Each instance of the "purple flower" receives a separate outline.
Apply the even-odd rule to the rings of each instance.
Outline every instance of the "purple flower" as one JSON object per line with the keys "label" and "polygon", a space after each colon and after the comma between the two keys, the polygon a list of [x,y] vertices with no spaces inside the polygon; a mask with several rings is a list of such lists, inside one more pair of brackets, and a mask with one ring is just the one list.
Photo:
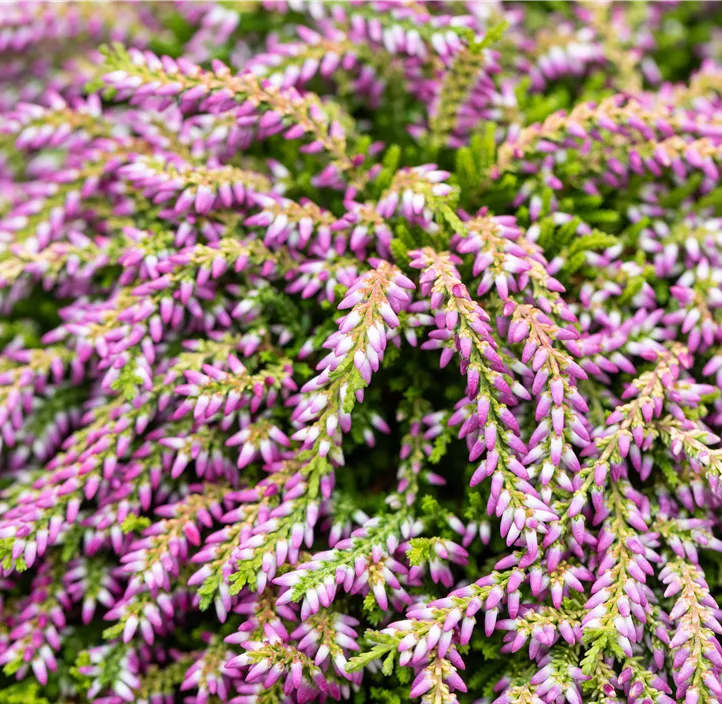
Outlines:
{"label": "purple flower", "polygon": [[179,2],[172,6],[11,3],[0,15],[0,658],[4,676],[32,680],[0,693],[113,704],[305,702],[378,698],[386,685],[426,704],[453,704],[466,696],[500,704],[721,702],[722,676],[717,568],[722,452],[722,219],[717,216],[722,145],[719,50],[713,14],[694,5],[641,4],[335,3],[265,0],[257,5]]}

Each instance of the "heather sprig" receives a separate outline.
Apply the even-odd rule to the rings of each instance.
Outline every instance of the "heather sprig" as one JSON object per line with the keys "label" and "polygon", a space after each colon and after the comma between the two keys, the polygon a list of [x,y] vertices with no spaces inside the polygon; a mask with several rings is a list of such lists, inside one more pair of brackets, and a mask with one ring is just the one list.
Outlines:
{"label": "heather sprig", "polygon": [[0,702],[251,704],[349,700],[391,704],[416,698],[427,704],[653,704],[722,702],[719,592],[722,443],[722,105],[718,6],[708,3],[319,2],[315,0],[205,3],[10,3],[0,17]]}

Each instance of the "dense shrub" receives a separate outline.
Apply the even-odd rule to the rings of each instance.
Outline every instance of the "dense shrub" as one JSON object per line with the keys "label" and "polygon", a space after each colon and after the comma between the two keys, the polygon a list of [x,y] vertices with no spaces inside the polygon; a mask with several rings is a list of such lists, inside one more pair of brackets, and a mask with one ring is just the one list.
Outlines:
{"label": "dense shrub", "polygon": [[719,592],[722,585],[719,531],[722,405],[722,73],[716,4],[397,3],[361,3],[0,4],[0,565],[1,703],[304,702],[314,700],[535,703],[722,702]]}

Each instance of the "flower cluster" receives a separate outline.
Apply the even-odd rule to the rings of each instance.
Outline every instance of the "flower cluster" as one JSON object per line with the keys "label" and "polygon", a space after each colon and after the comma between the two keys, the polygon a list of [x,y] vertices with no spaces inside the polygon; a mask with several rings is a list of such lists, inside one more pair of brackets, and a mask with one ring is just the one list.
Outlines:
{"label": "flower cluster", "polygon": [[260,2],[64,3],[18,0],[0,8],[0,703],[300,704],[343,700],[387,704],[419,699],[424,704],[722,704],[722,163],[722,13],[716,3],[559,3],[264,0]]}

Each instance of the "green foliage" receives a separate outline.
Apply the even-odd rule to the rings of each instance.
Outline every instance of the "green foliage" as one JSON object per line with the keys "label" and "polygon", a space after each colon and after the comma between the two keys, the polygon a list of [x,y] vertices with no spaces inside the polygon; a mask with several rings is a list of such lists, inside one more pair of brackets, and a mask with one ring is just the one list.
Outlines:
{"label": "green foliage", "polygon": [[397,144],[392,144],[386,151],[382,160],[382,168],[377,177],[374,184],[379,194],[389,187],[394,176],[398,170],[401,161],[402,151],[401,147]]}
{"label": "green foliage", "polygon": [[148,518],[143,516],[139,516],[135,514],[129,514],[125,519],[121,525],[121,529],[125,533],[137,532],[140,533],[151,525],[151,520]]}
{"label": "green foliage", "polygon": [[485,62],[485,49],[501,39],[508,26],[507,22],[502,22],[489,28],[482,39],[470,41],[466,48],[460,51],[455,58],[452,65],[445,71],[437,113],[431,118],[430,133],[430,149],[436,150],[443,146],[449,135],[453,130],[459,110],[469,95],[484,68]]}
{"label": "green foliage", "polygon": [[590,251],[602,251],[620,243],[620,239],[615,235],[594,229],[588,234],[582,235],[577,232],[584,222],[581,217],[576,216],[558,227],[551,216],[541,219],[538,224],[540,229],[538,243],[544,250],[545,256],[550,260],[560,257],[565,261],[560,273],[562,280],[578,271],[584,264],[586,260],[586,253]]}
{"label": "green foliage", "polygon": [[722,213],[722,187],[717,186],[705,195],[701,196],[697,204],[699,208],[705,209],[710,208],[716,216],[719,217]]}
{"label": "green foliage", "polygon": [[436,554],[434,550],[434,546],[438,541],[432,538],[414,538],[409,541],[409,547],[406,552],[407,558],[411,566],[417,566],[425,564],[436,558]]}
{"label": "green foliage", "polygon": [[541,122],[554,112],[567,108],[572,100],[568,90],[563,85],[554,87],[550,92],[538,93],[530,91],[530,80],[526,78],[520,81],[515,91],[517,102],[523,109],[526,124]]}
{"label": "green foliage", "polygon": [[394,689],[390,689],[377,687],[372,687],[370,690],[370,700],[379,704],[401,704],[404,702],[408,701],[408,690],[404,687],[399,687]]}
{"label": "green foliage", "polygon": [[[483,187],[487,182],[489,169],[495,164],[497,156],[497,127],[492,121],[481,124],[470,138],[469,146],[460,147],[455,154],[455,176],[461,188],[461,205],[466,206],[477,197]],[[494,192],[498,190],[505,194],[513,189],[515,178],[511,175],[505,175],[500,182],[495,184]]]}
{"label": "green foliage", "polygon": [[443,222],[445,222],[451,235],[458,235],[465,236],[467,231],[465,225],[454,211],[455,202],[450,204],[444,204],[440,207],[439,214]]}
{"label": "green foliage", "polygon": [[420,236],[415,236],[406,224],[401,223],[396,226],[395,236],[392,240],[390,245],[391,253],[396,263],[403,269],[409,269],[409,259],[408,252],[422,246],[422,240]]}
{"label": "green foliage", "polygon": [[589,676],[594,673],[599,660],[603,657],[607,650],[610,650],[617,659],[623,660],[625,655],[623,650],[616,640],[616,631],[611,633],[603,629],[585,629],[583,638],[583,642],[587,647],[580,665],[583,673]]}
{"label": "green foliage", "polygon": [[645,266],[641,275],[630,277],[626,283],[623,291],[618,300],[618,305],[627,305],[631,303],[634,298],[642,289],[645,283],[649,282],[654,283],[656,280],[654,269],[652,266]]}
{"label": "green foliage", "polygon": [[194,32],[194,27],[181,13],[174,10],[167,13],[164,19],[164,24],[167,31],[166,35],[154,36],[151,44],[151,48],[155,53],[168,55],[173,58],[177,58],[182,47],[192,36]]}
{"label": "green foliage", "polygon": [[446,428],[445,431],[440,434],[435,438],[432,452],[429,458],[430,463],[434,464],[438,464],[446,454],[449,444],[455,439],[452,431]]}
{"label": "green foliage", "polygon": [[82,526],[74,525],[65,534],[60,555],[62,562],[69,562],[73,557],[77,555],[82,541],[84,532]]}
{"label": "green foliage", "polygon": [[[146,140],[131,124],[145,109],[122,102],[117,135],[101,133],[92,165],[115,188],[113,169],[104,170],[103,149],[114,143],[118,163],[142,153],[169,153],[178,147],[178,162],[187,161],[191,169],[202,167],[206,159],[266,174],[275,169],[273,160],[289,170],[272,181],[274,199],[279,194],[303,204],[306,197],[335,219],[327,259],[315,240],[306,249],[280,244],[260,249],[245,270],[236,273],[231,265],[216,282],[218,291],[195,286],[193,303],[211,318],[233,298],[253,294],[259,307],[251,320],[234,318],[210,333],[195,309],[157,347],[160,356],[178,357],[181,373],[201,369],[205,362],[224,364],[243,335],[258,335],[261,348],[244,361],[252,374],[277,365],[282,354],[292,360],[293,380],[300,386],[318,373],[316,366],[328,351],[323,345],[338,329],[338,303],[346,295],[347,283],[337,272],[347,265],[363,273],[370,257],[378,255],[374,241],[358,259],[350,252],[343,222],[352,202],[373,210],[376,201],[401,182],[402,168],[433,163],[450,173],[451,195],[436,196],[426,183],[424,216],[396,215],[384,219],[393,234],[389,247],[394,263],[418,283],[418,271],[410,267],[410,251],[431,246],[437,252],[456,249],[458,238],[467,237],[466,218],[482,210],[491,214],[515,216],[526,238],[519,241],[533,251],[537,243],[580,314],[579,287],[588,284],[596,291],[609,282],[613,288],[604,311],[624,319],[651,286],[658,307],[670,303],[670,281],[656,275],[655,252],[642,246],[648,240],[647,228],[669,225],[669,235],[658,237],[682,249],[690,237],[702,242],[706,233],[690,230],[691,215],[722,215],[722,188],[693,169],[684,178],[663,168],[659,177],[641,173],[622,178],[623,189],[608,185],[609,159],[626,160],[627,132],[602,129],[583,150],[566,128],[568,113],[581,103],[598,102],[620,91],[625,102],[632,93],[621,86],[624,69],[614,48],[628,49],[648,98],[658,87],[641,70],[651,74],[655,60],[666,80],[685,79],[705,55],[715,55],[714,32],[722,20],[721,8],[697,3],[655,8],[648,26],[645,5],[613,8],[629,24],[629,37],[606,36],[599,27],[588,27],[603,60],[583,65],[575,75],[519,77],[538,68],[550,51],[563,50],[573,33],[585,27],[588,11],[560,1],[528,3],[510,31],[493,6],[482,21],[489,29],[477,39],[464,22],[443,24],[443,33],[460,38],[462,50],[441,57],[434,43],[440,26],[426,18],[457,11],[452,4],[416,3],[390,10],[371,4],[322,8],[325,19],[318,23],[315,9],[283,5],[283,13],[262,2],[232,2],[220,4],[227,13],[237,13],[239,22],[228,38],[196,36],[198,18],[205,15],[163,3],[150,5],[143,15],[150,49],[174,58],[197,51],[203,70],[215,71],[210,60],[220,58],[231,66],[233,74],[246,68],[247,56],[292,41],[294,48],[280,57],[280,70],[306,65],[304,52],[326,51],[326,46],[297,37],[296,26],[340,26],[320,42],[340,42],[347,54],[330,76],[324,71],[299,84],[299,94],[320,96],[317,104],[330,120],[338,120],[346,133],[342,156],[353,162],[335,183],[324,182],[318,173],[336,159],[306,148],[313,137],[307,120],[301,120],[305,135],[289,140],[286,128],[298,121],[293,116],[283,115],[283,131],[246,144],[233,154],[233,141],[222,136],[239,127],[229,110],[232,127],[223,124],[218,133],[207,133],[210,128],[192,105],[182,135],[175,132],[176,113],[163,125],[164,112],[143,124],[153,139]],[[276,531],[254,533],[265,537],[263,547],[247,560],[235,560],[241,540],[236,531],[198,591],[201,612],[194,607],[176,629],[164,635],[161,647],[141,648],[140,632],[127,647],[118,642],[124,627],[122,620],[109,625],[101,608],[91,624],[79,627],[80,604],[68,609],[68,628],[63,629],[58,673],[51,675],[51,683],[43,689],[32,680],[0,687],[0,704],[48,704],[71,691],[72,702],[84,704],[94,679],[79,672],[90,664],[89,650],[105,640],[112,643],[102,665],[101,686],[110,688],[121,671],[120,661],[132,648],[155,662],[143,663],[141,688],[135,695],[143,702],[156,693],[179,697],[178,691],[187,669],[201,651],[208,652],[208,634],[213,633],[214,643],[236,630],[247,614],[232,613],[221,628],[211,608],[229,570],[229,590],[235,596],[255,591],[263,554],[289,538],[289,526],[309,522],[310,506],[322,513],[315,536],[302,549],[301,562],[325,550],[328,522],[357,527],[364,512],[380,521],[337,561],[346,567],[398,536],[411,566],[422,566],[438,559],[439,540],[461,540],[450,524],[457,515],[484,527],[493,526],[491,544],[471,543],[468,565],[450,565],[455,579],[471,583],[493,570],[499,556],[511,549],[498,534],[499,516],[488,515],[489,480],[471,489],[468,481],[478,465],[468,463],[467,447],[457,439],[459,427],[448,427],[450,411],[439,421],[443,429],[434,438],[419,436],[423,458],[408,506],[393,494],[399,468],[399,435],[408,432],[409,419],[450,408],[466,394],[458,360],[439,370],[438,357],[418,350],[434,322],[426,322],[410,331],[411,312],[400,312],[401,334],[418,335],[419,346],[389,344],[379,371],[368,389],[349,356],[332,374],[330,383],[346,383],[343,411],[352,415],[351,430],[343,434],[344,466],[335,470],[337,484],[331,499],[321,498],[320,481],[335,469],[317,450],[295,453],[298,443],[282,459],[309,484]],[[127,203],[114,209],[110,193],[82,200],[82,210],[94,213],[82,234],[111,242],[106,251],[93,242],[87,249],[108,258],[88,279],[102,301],[128,270],[117,259],[129,246],[126,226],[149,230],[142,254],[165,263],[176,248],[174,231],[157,226],[169,202],[142,197],[142,188],[126,187]],[[45,333],[68,321],[64,268],[51,277],[40,261],[3,302],[0,344],[42,348]],[[82,413],[95,407],[86,402],[138,402],[145,379],[137,361],[146,348],[127,350],[129,358],[110,387],[94,397],[97,379],[39,390],[21,423],[11,419],[29,446],[52,425],[58,412]],[[84,543],[95,529],[94,501],[103,509],[118,484],[136,491],[135,478],[117,475],[105,481],[94,500],[86,500],[80,488],[81,513],[74,526],[64,527],[61,537],[27,571],[24,553],[12,559],[13,538],[0,539],[0,565],[17,573],[8,589],[7,612],[26,607],[18,596],[26,593],[42,561],[51,560],[55,571],[84,553]],[[348,670],[356,672],[374,663],[351,698],[359,703],[400,704],[406,701],[413,670],[398,663],[400,633],[369,631]],[[468,695],[458,695],[462,704],[499,694],[491,690],[503,673],[526,687],[531,679],[526,647],[518,655],[501,654],[501,634],[487,638],[478,624],[470,642],[457,650],[466,658]],[[568,648],[561,642],[565,673],[581,659],[582,669],[591,679],[585,684],[591,702],[600,697],[605,679],[619,674],[614,669],[634,666],[636,674],[649,658],[627,660],[611,628],[585,630],[583,644]],[[213,250],[219,240],[262,242],[263,228],[245,224],[258,204],[203,214],[193,208],[174,217]],[[47,211],[65,207],[95,176],[68,173],[17,234],[10,226],[1,232],[0,280],[14,259],[12,240],[28,245],[27,257],[42,256],[36,233]],[[13,116],[0,135],[0,162],[22,189],[52,162],[64,159],[64,147],[16,149]],[[354,14],[376,21],[392,38],[395,26],[416,34],[426,50],[411,59],[404,52],[409,49],[343,45],[349,15]],[[184,436],[187,431],[230,459],[233,450],[222,446],[233,428],[191,417],[168,422],[173,407],[162,409],[151,421],[146,434],[167,430]],[[605,389],[593,379],[577,384],[589,407],[589,429],[603,427],[630,379],[619,373]],[[285,290],[307,257],[319,258],[329,279],[335,281],[334,300],[304,299]],[[688,460],[673,460],[667,447],[651,446],[654,460],[650,494],[685,489],[691,471]],[[362,600],[341,596],[340,586],[335,607],[380,630],[404,615],[381,610],[372,592]],[[6,473],[0,487],[14,500],[24,491],[36,491],[51,470],[43,458]],[[103,577],[116,565],[118,556],[104,548],[83,557],[85,597],[94,599],[105,588]],[[478,297],[490,318],[504,363],[514,361],[514,344],[506,345],[502,318],[509,314],[495,291]],[[155,450],[146,456],[143,433],[136,433],[129,453],[147,481],[149,471],[164,466],[171,449]],[[488,105],[473,106],[477,113],[464,122],[473,90],[493,59],[501,73],[488,72],[497,89]],[[58,85],[66,85],[76,57],[67,41],[56,58],[42,42],[25,53],[63,66]],[[139,515],[137,492],[129,498],[131,511],[120,526],[129,543],[159,519]],[[100,50],[108,58],[102,73],[137,69],[140,63],[119,45]],[[292,593],[295,602],[304,598],[306,588],[336,579],[337,562],[310,571]],[[254,461],[232,486],[241,490],[273,477],[266,462]],[[182,478],[167,478],[153,500],[173,501],[186,493],[193,468]],[[251,413],[289,432],[290,401]],[[424,573],[417,584],[404,585],[415,603],[445,594]],[[563,523],[568,491],[558,477],[545,490]],[[599,259],[591,254],[619,247],[624,266],[599,270],[588,263]],[[698,409],[684,409],[686,419],[704,423],[714,413],[715,394],[705,394]],[[722,563],[717,555],[700,549],[700,561],[715,579],[713,592],[722,574]],[[473,297],[480,278],[471,274],[474,255],[464,255],[458,269]],[[513,412],[528,437],[540,423],[522,402]],[[264,511],[279,508],[286,494],[283,485],[272,486],[261,500]],[[383,414],[393,430],[388,436],[374,431],[375,447],[370,447],[371,411]],[[359,88],[359,72],[369,70],[380,90],[378,101]],[[614,521],[618,505],[599,517],[586,512],[587,528],[594,536],[605,517]],[[119,97],[99,78],[89,81],[86,91],[100,91],[107,100]],[[282,683],[258,692],[259,701],[280,702]],[[706,90],[685,99],[689,116],[705,101]],[[171,580],[171,590],[187,588],[186,563]],[[432,468],[447,481],[446,486],[428,486],[422,483]],[[79,112],[71,107],[58,112],[59,125],[70,125]],[[422,533],[408,541],[401,522],[417,521]],[[268,257],[279,273],[269,282],[259,272]],[[25,662],[19,657],[4,666],[6,677],[14,676]],[[696,280],[694,293],[705,294],[720,282]],[[680,521],[707,515],[701,507],[680,511]],[[542,298],[524,287],[518,301],[531,305]],[[10,213],[12,196],[0,194],[0,215]],[[39,74],[26,86],[28,95],[41,95]],[[647,624],[672,608],[663,598]],[[46,517],[66,515],[67,503],[59,502]],[[67,242],[63,231],[47,250],[61,250]],[[328,414],[337,414],[340,396],[329,396]],[[705,352],[695,361],[696,374],[715,352]],[[636,145],[646,159],[655,146],[641,141]],[[679,527],[659,528],[659,544]],[[631,470],[630,486],[636,491],[644,482]],[[197,270],[182,271],[183,282],[194,283]],[[654,641],[634,645],[647,658]],[[571,565],[581,561],[574,549],[564,554]],[[304,344],[313,350],[304,361],[296,359]],[[101,124],[115,108],[104,103]],[[532,485],[539,483],[538,467],[530,469]],[[643,342],[646,331],[631,334],[634,343]],[[694,129],[682,129],[684,140],[692,141]],[[524,603],[534,599],[522,585]],[[366,394],[363,406],[356,400],[357,391]],[[218,526],[199,525],[205,535]],[[85,267],[85,254],[71,264]],[[277,67],[271,59],[265,68],[272,74]],[[649,333],[657,343],[667,334]],[[89,37],[77,40],[85,52]],[[279,85],[278,71],[267,85]],[[128,414],[136,422],[143,409]],[[415,303],[427,297],[417,289]],[[101,413],[97,422],[113,424]],[[135,27],[126,28],[132,44]],[[278,575],[296,566],[278,567]],[[241,91],[230,94],[241,104]],[[196,336],[195,350],[185,347]],[[142,510],[151,516],[156,504]],[[592,319],[591,335],[600,321]],[[76,228],[70,215],[65,225]]]}
{"label": "green foliage", "polygon": [[91,665],[90,654],[86,651],[80,651],[77,656],[74,663],[70,668],[70,675],[81,692],[86,693],[92,684],[92,680],[89,676],[82,673],[80,669]]}
{"label": "green foliage", "polygon": [[498,640],[490,639],[480,632],[476,632],[472,640],[471,645],[474,652],[478,652],[486,660],[498,660],[502,657],[501,648],[501,644]]}
{"label": "green foliage", "polygon": [[388,676],[393,673],[399,640],[396,636],[390,635],[377,631],[367,631],[365,638],[368,642],[369,647],[364,649],[360,654],[350,659],[347,666],[347,672],[356,672],[362,670],[374,661],[378,660],[382,662],[382,670],[384,674]]}
{"label": "green foliage", "polygon": [[468,679],[468,687],[470,691],[480,694],[485,697],[492,697],[493,693],[493,689],[498,681],[498,676],[500,667],[498,662],[490,662],[481,664],[476,666]]}
{"label": "green foliage", "polygon": [[143,382],[144,378],[134,364],[132,363],[125,366],[121,369],[117,379],[112,383],[111,388],[121,396],[128,402],[132,402],[138,395],[140,386]]}
{"label": "green foliage", "polygon": [[23,554],[14,559],[12,555],[12,548],[15,540],[11,538],[2,538],[0,541],[0,564],[4,570],[10,570],[14,564],[14,569],[19,572],[22,572],[28,569]]}
{"label": "green foliage", "polygon": [[24,680],[24,681],[12,684],[4,688],[0,689],[0,704],[51,704],[50,700],[43,696],[43,689],[36,681],[30,680]]}
{"label": "green foliage", "polygon": [[568,249],[568,256],[572,257],[579,253],[590,251],[601,251],[618,244],[618,238],[610,234],[596,230],[586,236],[579,237],[572,242]]}
{"label": "green foliage", "polygon": [[438,515],[443,511],[437,499],[429,494],[422,497],[420,505],[423,513],[428,516],[434,516]]}

